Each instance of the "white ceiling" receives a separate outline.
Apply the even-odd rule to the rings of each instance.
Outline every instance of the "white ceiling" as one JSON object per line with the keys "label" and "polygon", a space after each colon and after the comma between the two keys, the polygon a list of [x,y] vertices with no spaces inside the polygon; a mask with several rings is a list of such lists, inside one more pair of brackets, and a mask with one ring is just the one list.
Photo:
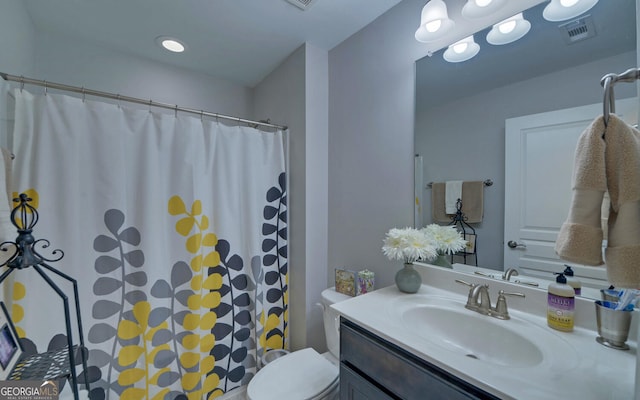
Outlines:
{"label": "white ceiling", "polygon": [[[252,87],[258,83],[305,41],[328,51],[390,9],[402,0],[316,0],[305,12],[284,0],[28,0],[24,1],[34,24],[40,33],[80,38],[91,43],[203,73],[225,80]],[[183,40],[187,46],[187,52],[180,54],[169,53],[154,42],[157,36],[171,36]]]}

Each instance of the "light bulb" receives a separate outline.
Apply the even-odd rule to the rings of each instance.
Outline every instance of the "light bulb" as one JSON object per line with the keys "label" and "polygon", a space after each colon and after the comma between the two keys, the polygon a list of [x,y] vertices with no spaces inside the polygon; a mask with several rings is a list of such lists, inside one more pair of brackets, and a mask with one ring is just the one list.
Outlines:
{"label": "light bulb", "polygon": [[464,42],[462,43],[458,43],[453,46],[453,51],[458,54],[462,54],[463,53],[467,50],[468,46],[468,43]]}
{"label": "light bulb", "polygon": [[479,7],[485,7],[492,3],[492,0],[475,0],[475,4]]}
{"label": "light bulb", "polygon": [[180,43],[174,40],[168,39],[162,41],[162,45],[168,50],[172,51],[173,52],[183,52],[184,50],[184,46]]}
{"label": "light bulb", "polygon": [[438,31],[440,28],[442,24],[442,21],[438,19],[438,20],[431,21],[425,24],[425,27],[427,31],[432,33]]}
{"label": "light bulb", "polygon": [[506,4],[508,0],[467,0],[463,7],[461,11],[462,16],[469,19],[474,19],[487,17],[493,15],[499,10]]}
{"label": "light bulb", "polygon": [[568,20],[579,16],[580,15],[585,13],[597,4],[599,0],[551,0],[549,4],[544,8],[543,13],[544,19],[554,22]]}
{"label": "light bulb", "polygon": [[513,42],[524,36],[529,31],[531,26],[529,22],[524,19],[522,13],[519,13],[494,25],[490,32],[487,35],[487,42],[494,45],[501,45]]}
{"label": "light bulb", "polygon": [[447,50],[443,53],[443,57],[446,61],[454,63],[461,62],[468,60],[472,58],[478,54],[480,48],[478,44],[474,40],[472,35],[448,46]]}
{"label": "light bulb", "polygon": [[442,0],[429,0],[422,9],[420,20],[420,24],[415,34],[416,40],[426,43],[442,38],[452,29],[455,24],[448,16],[446,3]]}
{"label": "light bulb", "polygon": [[156,43],[161,46],[165,49],[173,52],[180,53],[186,51],[186,45],[179,40],[171,37],[165,36],[160,36],[156,38]]}
{"label": "light bulb", "polygon": [[560,0],[560,4],[564,7],[571,7],[575,5],[575,4],[579,2],[579,0]]}
{"label": "light bulb", "polygon": [[501,24],[498,26],[498,30],[503,34],[507,34],[513,31],[516,26],[516,22],[515,20],[511,20]]}

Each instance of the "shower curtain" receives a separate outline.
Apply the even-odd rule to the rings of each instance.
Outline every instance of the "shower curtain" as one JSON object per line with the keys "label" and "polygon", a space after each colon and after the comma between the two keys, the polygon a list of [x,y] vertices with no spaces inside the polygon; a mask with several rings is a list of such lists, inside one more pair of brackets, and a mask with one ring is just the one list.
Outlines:
{"label": "shower curtain", "polygon": [[[88,374],[92,398],[117,399],[205,399],[217,397],[248,382],[256,372],[256,362],[265,350],[288,347],[287,195],[285,167],[286,131],[266,132],[249,127],[229,126],[205,119],[47,93],[36,95],[15,88],[14,164],[12,188],[18,193],[28,194],[41,217],[32,231],[36,239],[45,238],[52,244],[46,249],[62,249],[65,257],[50,265],[78,281],[85,344],[88,349]],[[11,315],[30,352],[60,347],[66,343],[62,303],[32,269],[14,271]],[[84,389],[82,365],[78,360],[79,389]],[[73,293],[63,280],[55,280],[68,293]]]}

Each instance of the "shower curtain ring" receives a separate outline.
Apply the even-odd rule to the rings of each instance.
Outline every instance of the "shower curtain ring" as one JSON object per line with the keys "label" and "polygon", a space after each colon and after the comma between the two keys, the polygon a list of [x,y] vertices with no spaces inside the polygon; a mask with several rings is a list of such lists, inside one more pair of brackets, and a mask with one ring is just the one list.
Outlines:
{"label": "shower curtain ring", "polygon": [[24,80],[24,76],[21,75],[20,80],[20,90],[22,93],[25,84]]}
{"label": "shower curtain ring", "polygon": [[151,99],[149,101],[149,112],[152,112],[152,103],[153,103]]}
{"label": "shower curtain ring", "polygon": [[117,102],[117,106],[119,109],[121,105],[120,100],[121,100],[120,96],[121,98],[120,94],[117,94],[116,97]]}
{"label": "shower curtain ring", "polygon": [[86,97],[86,93],[84,85],[82,88],[82,101],[84,104]]}
{"label": "shower curtain ring", "polygon": [[44,95],[46,96],[48,91],[48,87],[46,79],[44,82]]}
{"label": "shower curtain ring", "polygon": [[178,108],[179,108],[177,104],[176,103],[174,110],[174,115],[176,119],[178,115]]}
{"label": "shower curtain ring", "polygon": [[200,111],[201,121],[203,121],[204,115],[204,111],[202,110]]}

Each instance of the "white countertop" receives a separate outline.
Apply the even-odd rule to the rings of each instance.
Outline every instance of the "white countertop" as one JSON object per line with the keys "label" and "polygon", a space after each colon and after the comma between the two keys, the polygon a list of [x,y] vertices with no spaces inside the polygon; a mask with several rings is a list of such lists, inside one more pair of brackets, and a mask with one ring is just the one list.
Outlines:
{"label": "white countertop", "polygon": [[[576,299],[576,326],[573,332],[557,332],[546,325],[546,292],[533,290],[505,282],[500,282],[479,276],[475,277],[439,267],[425,266],[416,266],[423,278],[423,284],[417,294],[406,294],[399,291],[394,285],[332,305],[340,314],[384,339],[500,398],[523,400],[571,399],[588,400],[629,400],[634,398],[636,355],[635,331],[628,339],[629,350],[615,350],[596,343],[595,308],[591,300]],[[519,332],[540,342],[541,338],[550,338],[556,348],[541,346],[544,354],[543,361],[533,366],[500,365],[489,361],[473,359],[439,345],[416,333],[400,316],[401,309],[414,301],[436,297],[446,298],[460,304],[460,312],[469,313],[478,318],[489,318],[515,332]],[[468,287],[455,283],[455,279],[461,279],[471,283],[489,283],[492,304],[495,305],[498,290],[526,293],[526,298],[506,298],[512,319],[503,321],[465,309]],[[634,312],[632,325],[637,325],[638,312]],[[473,326],[460,326],[464,330],[473,330]]]}

